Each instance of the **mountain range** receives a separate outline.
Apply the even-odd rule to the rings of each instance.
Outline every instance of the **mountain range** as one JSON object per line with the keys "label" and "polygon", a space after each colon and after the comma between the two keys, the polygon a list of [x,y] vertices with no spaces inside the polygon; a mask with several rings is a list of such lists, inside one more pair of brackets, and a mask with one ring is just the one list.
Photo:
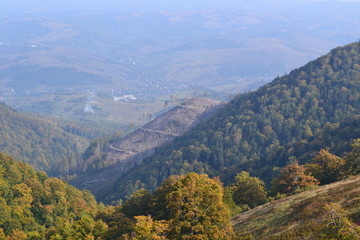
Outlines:
{"label": "mountain range", "polygon": [[[2,15],[0,19],[0,48],[1,54],[0,65],[0,89],[2,93],[10,95],[37,94],[49,91],[99,89],[114,90],[129,94],[146,93],[147,97],[187,89],[188,85],[233,92],[257,88],[274,77],[301,65],[320,54],[324,54],[333,46],[356,40],[359,32],[357,14],[353,9],[346,8],[347,17],[343,17],[326,7],[322,7],[321,21],[312,21],[314,17],[319,20],[319,12],[309,11],[305,8],[297,8],[298,12],[294,11],[267,14],[260,12],[251,12],[235,10],[203,11],[170,11],[154,13],[89,13],[75,14],[71,12],[45,13],[28,13],[20,16]],[[307,21],[300,16],[307,14]],[[295,27],[298,31],[289,31]]]}
{"label": "mountain range", "polygon": [[[75,124],[67,124],[15,111],[4,104],[0,104],[0,150],[13,155],[23,162],[18,162],[0,153],[0,238],[11,239],[58,239],[77,236],[82,239],[125,237],[150,233],[157,236],[180,236],[194,233],[209,234],[204,226],[220,226],[221,231],[228,229],[226,239],[231,239],[232,231],[228,221],[229,212],[223,201],[233,186],[234,175],[239,180],[239,172],[246,171],[257,178],[242,175],[257,183],[272,196],[264,201],[276,200],[233,217],[232,221],[235,233],[239,239],[313,239],[334,233],[342,235],[345,225],[349,239],[358,239],[359,209],[359,177],[355,176],[343,181],[319,187],[309,186],[314,188],[295,195],[281,195],[264,189],[283,172],[284,166],[309,163],[321,148],[345,157],[334,157],[335,161],[343,161],[348,173],[335,179],[359,174],[359,143],[350,151],[350,142],[360,137],[360,42],[355,42],[336,49],[283,76],[275,79],[257,90],[236,95],[229,103],[224,104],[217,101],[200,98],[188,100],[124,137],[116,135],[96,139],[85,149],[97,132]],[[125,202],[115,207],[98,204],[88,191],[80,191],[55,178],[48,178],[44,172],[36,172],[23,161],[54,176],[73,175],[68,178],[78,185],[93,190],[98,200],[107,203]],[[334,215],[339,221],[341,228],[328,227],[334,225]],[[230,187],[224,189],[221,182]],[[214,199],[210,203],[203,199]]]}
{"label": "mountain range", "polygon": [[157,149],[155,154],[130,170],[125,172],[120,175],[110,191],[105,194],[112,195],[122,198],[129,195],[135,190],[142,187],[152,189],[170,175],[193,171],[198,172],[204,172],[212,176],[220,176],[225,183],[229,183],[234,175],[241,170],[246,170],[264,179],[272,179],[274,167],[283,166],[296,157],[291,154],[280,161],[276,159],[276,154],[285,147],[293,145],[299,142],[306,143],[327,126],[345,121],[360,114],[359,104],[360,78],[360,43],[356,42],[345,46],[336,48],[328,54],[308,63],[304,66],[294,70],[287,75],[276,79],[255,91],[238,95],[208,121],[199,125],[192,130],[177,138],[171,143]]}

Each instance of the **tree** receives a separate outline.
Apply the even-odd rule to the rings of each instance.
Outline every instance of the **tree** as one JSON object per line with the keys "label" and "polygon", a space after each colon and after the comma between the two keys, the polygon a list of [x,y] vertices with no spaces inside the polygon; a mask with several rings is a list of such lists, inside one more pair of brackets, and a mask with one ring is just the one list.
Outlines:
{"label": "tree", "polygon": [[166,235],[169,225],[167,221],[165,220],[154,221],[150,216],[136,216],[135,219],[136,219],[135,230],[135,235],[134,239],[139,240],[146,240],[150,239],[157,240],[161,240],[166,239]]}
{"label": "tree", "polygon": [[267,194],[264,186],[264,182],[258,178],[254,177],[250,177],[248,172],[243,171],[235,176],[235,182],[233,186],[233,191],[234,189],[233,196],[234,202],[239,205],[241,204],[245,204],[252,208],[259,205],[264,204],[267,200]]}
{"label": "tree", "polygon": [[151,207],[150,214],[152,215],[153,219],[158,220],[162,219],[163,220],[169,220],[171,217],[170,211],[167,208],[166,196],[170,193],[175,190],[175,185],[176,183],[181,177],[177,175],[173,175],[164,180],[160,186],[156,189],[152,195],[151,200]]}
{"label": "tree", "polygon": [[130,218],[126,217],[124,213],[122,212],[120,207],[116,207],[108,206],[97,215],[96,219],[100,219],[104,221],[108,226],[108,229],[105,234],[104,239],[110,240],[114,239],[118,239],[122,236],[129,233],[133,232],[135,223],[135,220]]}
{"label": "tree", "polygon": [[324,207],[326,214],[321,229],[317,235],[317,239],[328,239],[349,240],[355,240],[360,239],[360,227],[350,221],[347,217],[347,213],[339,204],[334,203],[328,204]]}
{"label": "tree", "polygon": [[8,240],[24,240],[28,239],[26,234],[22,231],[18,229],[13,229],[11,234],[5,239]]}
{"label": "tree", "polygon": [[135,216],[148,214],[150,209],[149,208],[150,201],[151,197],[151,195],[148,191],[144,189],[140,189],[133,194],[130,199],[125,202],[122,207],[122,211],[127,217],[131,218]]}
{"label": "tree", "polygon": [[309,186],[317,185],[320,183],[317,179],[310,175],[306,173],[306,170],[304,166],[300,165],[299,165],[297,161],[294,161],[294,162],[286,166],[281,170],[280,175],[280,176],[273,181],[273,188],[275,192],[286,193],[290,193],[296,190],[301,191],[305,189],[305,188]]}
{"label": "tree", "polygon": [[313,176],[320,181],[321,184],[328,184],[337,181],[341,178],[341,171],[345,163],[343,159],[332,154],[327,150],[322,148],[306,167],[307,171]]}
{"label": "tree", "polygon": [[230,222],[229,211],[223,202],[223,189],[220,183],[204,174],[190,173],[180,178],[174,185],[174,190],[166,195],[167,207],[171,214],[170,227],[168,237],[172,239],[231,239],[233,235],[233,231]]}
{"label": "tree", "polygon": [[346,176],[347,175],[355,175],[360,174],[360,139],[355,139],[357,140],[354,140],[351,146],[352,146],[352,151],[346,155],[345,160],[345,165],[344,167]]}

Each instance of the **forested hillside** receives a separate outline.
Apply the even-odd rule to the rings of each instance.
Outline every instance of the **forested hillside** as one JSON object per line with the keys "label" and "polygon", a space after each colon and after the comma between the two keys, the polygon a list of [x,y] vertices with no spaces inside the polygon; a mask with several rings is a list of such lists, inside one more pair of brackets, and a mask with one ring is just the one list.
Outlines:
{"label": "forested hillside", "polygon": [[173,176],[169,178],[152,194],[143,189],[139,191],[130,199],[123,204],[115,207],[110,206],[98,205],[92,194],[86,191],[81,191],[56,178],[48,178],[44,172],[37,172],[25,163],[16,161],[0,152],[0,239],[9,240],[42,239],[75,239],[98,240],[105,239],[109,240],[120,239],[181,239],[185,236],[189,239],[232,239],[233,234],[228,207],[223,203],[224,190],[220,182],[216,179],[211,179],[207,176],[191,173],[185,176]]}
{"label": "forested hillside", "polygon": [[0,239],[18,240],[25,239],[69,239],[68,237],[79,239],[95,239],[90,237],[97,237],[106,230],[106,225],[101,221],[96,221],[93,219],[99,210],[99,207],[94,198],[89,192],[79,190],[56,178],[48,178],[44,172],[36,172],[28,165],[22,162],[17,162],[10,157],[0,153]]}
{"label": "forested hillside", "polygon": [[276,166],[284,166],[290,160],[295,157],[291,152],[280,161],[276,160],[276,155],[286,147],[299,143],[306,144],[327,127],[333,126],[348,119],[360,114],[360,41],[345,46],[336,48],[329,53],[286,75],[275,79],[270,83],[256,91],[236,96],[225,108],[209,121],[197,127],[183,136],[178,138],[172,143],[158,149],[156,153],[141,164],[119,177],[112,190],[103,195],[103,199],[113,194],[113,198],[123,198],[142,187],[153,189],[167,177],[173,174],[180,174],[193,171],[214,176],[220,175],[225,183],[229,183],[233,176],[242,169],[268,179],[272,178],[271,169]]}
{"label": "forested hillside", "polygon": [[[71,125],[64,123],[60,125],[52,121],[43,119],[39,117],[28,115],[14,111],[1,102],[0,107],[0,151],[6,153],[35,167],[36,169],[46,171],[49,175],[56,176],[67,174],[70,169],[74,168],[79,160],[81,160],[81,155],[87,146],[88,142],[85,137],[92,134],[84,130],[83,132],[76,124]],[[72,134],[68,132],[73,132],[79,135]],[[77,136],[82,135],[83,137]]]}

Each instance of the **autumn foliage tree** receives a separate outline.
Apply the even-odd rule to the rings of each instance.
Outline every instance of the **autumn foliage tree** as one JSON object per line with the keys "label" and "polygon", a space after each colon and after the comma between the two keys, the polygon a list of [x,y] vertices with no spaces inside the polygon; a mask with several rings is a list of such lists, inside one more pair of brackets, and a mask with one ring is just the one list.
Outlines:
{"label": "autumn foliage tree", "polygon": [[304,166],[300,165],[299,165],[297,161],[294,161],[294,162],[284,167],[281,171],[280,176],[273,181],[273,189],[275,192],[286,193],[290,193],[296,191],[301,191],[305,189],[305,188],[309,186],[317,185],[320,183],[317,179],[310,175],[306,173],[306,170]]}
{"label": "autumn foliage tree", "polygon": [[99,209],[99,207],[94,198],[89,192],[84,191],[80,191],[60,180],[55,178],[48,178],[44,172],[37,172],[25,163],[16,161],[4,154],[0,153],[0,239],[12,240],[31,239],[101,239],[107,228],[106,224],[101,220],[94,220],[93,218]]}
{"label": "autumn foliage tree", "polygon": [[322,226],[315,239],[329,239],[350,240],[356,240],[360,239],[360,227],[355,224],[348,219],[347,212],[338,204],[333,203],[323,206],[326,212]]}
{"label": "autumn foliage tree", "polygon": [[134,235],[136,235],[132,238],[135,240],[145,240],[149,239],[156,240],[163,240],[167,239],[166,236],[169,227],[169,223],[165,220],[161,220],[155,221],[150,217],[152,216],[136,216],[135,219],[136,219],[136,223],[134,229]]}
{"label": "autumn foliage tree", "polygon": [[[109,230],[104,239],[144,239],[187,239],[189,240],[214,239],[224,240],[233,238],[233,230],[230,221],[230,213],[228,207],[223,203],[224,195],[224,189],[219,179],[210,179],[206,174],[188,173],[187,175],[181,176],[172,176],[164,180],[162,184],[152,193],[150,193],[143,189],[139,190],[128,200],[121,206],[115,208],[114,212],[106,213],[101,218],[108,224]],[[116,226],[121,226],[127,228],[127,232],[120,235],[121,231],[116,231]],[[123,221],[126,219],[131,221]]]}
{"label": "autumn foliage tree", "polygon": [[204,174],[190,173],[182,177],[174,184],[174,190],[167,195],[167,207],[171,214],[170,227],[168,237],[172,239],[231,239],[233,235],[233,231],[230,222],[230,218],[229,211],[223,202],[223,189],[219,181],[210,178]]}

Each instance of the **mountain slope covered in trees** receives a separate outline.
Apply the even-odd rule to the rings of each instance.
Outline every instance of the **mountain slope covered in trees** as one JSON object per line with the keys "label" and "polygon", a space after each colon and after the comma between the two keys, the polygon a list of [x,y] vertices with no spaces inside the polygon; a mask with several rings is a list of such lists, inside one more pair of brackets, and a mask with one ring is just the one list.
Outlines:
{"label": "mountain slope covered in trees", "polygon": [[[74,123],[71,129],[69,124],[56,124],[55,122],[38,117],[16,112],[1,102],[0,107],[0,151],[4,152],[35,167],[36,169],[46,171],[49,175],[56,176],[67,174],[69,170],[75,167],[77,163],[81,158],[81,155],[87,146],[88,142],[85,137],[79,137],[87,133],[81,133],[79,128],[75,129]],[[77,132],[80,135],[71,134],[67,131]]]}
{"label": "mountain slope covered in trees", "polygon": [[224,190],[220,182],[216,179],[211,179],[206,175],[191,173],[185,176],[173,176],[167,179],[157,191],[151,194],[145,190],[138,191],[133,197],[123,204],[116,207],[98,204],[93,196],[87,191],[81,191],[56,178],[48,178],[44,172],[37,172],[27,164],[13,159],[5,154],[0,153],[0,239],[9,240],[42,239],[95,239],[99,240],[128,239],[181,239],[185,236],[189,239],[232,239],[233,235],[229,212],[223,201]]}
{"label": "mountain slope covered in trees", "polygon": [[6,155],[0,153],[0,239],[69,239],[69,237],[80,239],[94,239],[89,236],[97,237],[106,229],[106,225],[101,221],[96,221],[93,219],[100,209],[95,199],[89,192],[81,191],[58,179],[54,178],[48,178],[44,172],[36,172],[28,165],[22,162],[18,162]]}
{"label": "mountain slope covered in trees", "polygon": [[360,41],[345,46],[336,48],[329,53],[282,77],[279,77],[256,91],[236,96],[226,107],[206,123],[200,125],[183,136],[175,139],[170,145],[159,148],[155,154],[136,167],[119,177],[112,190],[104,194],[103,199],[112,194],[117,198],[122,198],[128,196],[137,189],[143,187],[153,189],[168,176],[193,171],[214,176],[220,175],[226,184],[235,174],[241,170],[249,171],[261,177],[271,179],[272,172],[268,170],[279,164],[284,166],[291,155],[282,162],[271,162],[279,151],[285,147],[300,141],[307,142],[327,126],[341,122],[347,119],[360,114]]}

